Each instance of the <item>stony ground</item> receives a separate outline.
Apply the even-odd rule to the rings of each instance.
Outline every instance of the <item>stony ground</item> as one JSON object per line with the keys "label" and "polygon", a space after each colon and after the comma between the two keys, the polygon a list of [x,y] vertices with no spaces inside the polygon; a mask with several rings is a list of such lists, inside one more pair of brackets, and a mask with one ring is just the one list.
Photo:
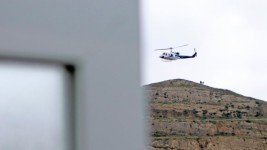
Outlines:
{"label": "stony ground", "polygon": [[144,86],[149,104],[148,109],[151,111],[149,116],[151,140],[149,147],[150,150],[210,150],[214,149],[219,150],[267,150],[267,103],[263,101],[248,97],[243,96],[228,90],[218,89],[181,79],[171,80]]}

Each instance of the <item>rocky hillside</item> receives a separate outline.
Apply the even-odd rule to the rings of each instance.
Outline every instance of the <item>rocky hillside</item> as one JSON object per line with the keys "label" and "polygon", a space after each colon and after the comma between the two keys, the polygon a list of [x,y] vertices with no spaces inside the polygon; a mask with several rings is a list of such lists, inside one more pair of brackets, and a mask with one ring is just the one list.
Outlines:
{"label": "rocky hillside", "polygon": [[149,107],[150,111],[149,118],[151,127],[150,128],[151,140],[149,150],[210,150],[214,149],[219,150],[267,150],[267,103],[250,97],[246,97],[228,90],[218,89],[189,81],[180,79],[176,79],[152,84],[145,86],[146,95],[149,102]]}

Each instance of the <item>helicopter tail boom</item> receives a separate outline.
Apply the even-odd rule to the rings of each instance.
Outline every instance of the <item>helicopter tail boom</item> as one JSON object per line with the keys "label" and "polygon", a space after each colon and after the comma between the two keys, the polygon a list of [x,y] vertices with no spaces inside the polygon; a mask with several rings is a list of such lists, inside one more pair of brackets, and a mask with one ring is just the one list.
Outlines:
{"label": "helicopter tail boom", "polygon": [[193,58],[197,56],[197,53],[194,48],[195,53],[191,56],[181,56],[180,54],[179,58],[182,59],[189,58]]}

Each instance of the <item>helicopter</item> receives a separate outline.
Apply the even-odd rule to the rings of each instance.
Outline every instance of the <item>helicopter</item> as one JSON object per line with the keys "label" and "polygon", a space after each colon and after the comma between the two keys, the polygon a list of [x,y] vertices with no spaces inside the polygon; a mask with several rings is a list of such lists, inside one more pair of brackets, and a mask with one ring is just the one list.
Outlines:
{"label": "helicopter", "polygon": [[170,52],[166,52],[162,53],[163,54],[158,57],[164,60],[171,61],[179,59],[182,59],[193,58],[197,56],[197,52],[196,51],[194,47],[194,49],[195,53],[191,56],[182,55],[181,56],[179,52],[174,52],[171,50],[181,47],[188,46],[188,44],[184,45],[182,45],[177,47],[173,47],[160,49],[156,49],[156,51],[159,50],[170,50]]}

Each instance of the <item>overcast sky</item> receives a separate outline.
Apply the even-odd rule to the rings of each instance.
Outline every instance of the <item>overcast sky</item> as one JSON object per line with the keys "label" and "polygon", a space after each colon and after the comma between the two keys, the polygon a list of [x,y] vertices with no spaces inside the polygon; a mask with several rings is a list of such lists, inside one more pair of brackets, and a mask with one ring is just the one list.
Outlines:
{"label": "overcast sky", "polygon": [[[142,2],[142,30],[143,35],[142,62],[142,69],[143,75],[142,84],[147,84],[166,80],[179,78],[190,80],[195,82],[204,81],[206,85],[218,88],[228,89],[243,95],[265,100],[267,100],[267,61],[266,57],[267,53],[266,43],[267,35],[267,0],[259,0],[255,1],[251,0],[147,0]],[[163,62],[158,57],[162,52],[153,49],[179,46],[184,44],[190,45],[179,49],[180,54],[191,55],[194,53],[193,49],[196,48],[198,55],[196,59],[179,60],[171,62]]]}
{"label": "overcast sky", "polygon": [[9,62],[0,61],[0,115],[1,120],[0,129],[0,149],[6,149],[13,150],[17,149],[24,150],[32,150],[36,149],[41,150],[53,149],[62,150],[66,150],[66,145],[65,140],[66,134],[65,130],[64,109],[66,99],[64,89],[64,69],[61,65],[35,63]]}

